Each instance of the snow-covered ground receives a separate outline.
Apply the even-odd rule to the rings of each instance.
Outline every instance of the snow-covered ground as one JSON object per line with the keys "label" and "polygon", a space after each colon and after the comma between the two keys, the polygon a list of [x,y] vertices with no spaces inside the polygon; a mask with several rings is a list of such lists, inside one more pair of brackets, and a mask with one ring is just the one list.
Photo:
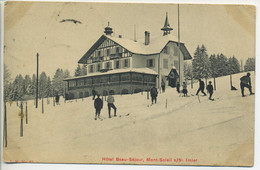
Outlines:
{"label": "snow-covered ground", "polygon": [[[241,97],[239,82],[239,78],[247,73],[233,74],[233,85],[239,90],[235,91],[230,91],[230,83],[229,76],[223,77],[216,79],[217,89],[213,95],[214,101],[209,100],[200,93],[200,102],[195,94],[198,87],[198,83],[194,84],[194,88],[188,87],[190,97],[180,97],[175,88],[167,88],[165,93],[159,94],[157,104],[150,106],[151,101],[147,99],[147,93],[141,93],[130,95],[115,95],[115,104],[117,108],[118,116],[108,119],[108,114],[106,102],[104,102],[104,107],[101,112],[101,116],[104,120],[94,120],[94,112],[93,101],[91,97],[65,103],[61,100],[60,105],[53,107],[52,100],[47,106],[45,98],[44,114],[41,113],[41,100],[39,103],[39,108],[35,109],[33,101],[28,101],[29,123],[26,125],[24,117],[24,136],[20,138],[20,124],[19,109],[14,102],[11,107],[7,103],[8,137],[8,147],[4,149],[4,160],[14,162],[29,162],[84,163],[100,163],[109,164],[113,163],[128,164],[161,164],[184,165],[252,165],[254,152],[254,96]],[[252,72],[251,77],[254,89],[254,72]],[[125,160],[118,161],[117,158],[124,158]],[[245,88],[245,95],[250,93]]]}

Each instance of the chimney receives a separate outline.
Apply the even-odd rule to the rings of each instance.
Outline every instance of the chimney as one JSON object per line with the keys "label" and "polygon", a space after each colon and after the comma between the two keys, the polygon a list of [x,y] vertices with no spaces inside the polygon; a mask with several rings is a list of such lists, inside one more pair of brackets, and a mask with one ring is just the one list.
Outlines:
{"label": "chimney", "polygon": [[150,41],[150,32],[149,31],[145,31],[145,45],[149,45]]}
{"label": "chimney", "polygon": [[120,38],[122,38],[122,35],[117,36]]}

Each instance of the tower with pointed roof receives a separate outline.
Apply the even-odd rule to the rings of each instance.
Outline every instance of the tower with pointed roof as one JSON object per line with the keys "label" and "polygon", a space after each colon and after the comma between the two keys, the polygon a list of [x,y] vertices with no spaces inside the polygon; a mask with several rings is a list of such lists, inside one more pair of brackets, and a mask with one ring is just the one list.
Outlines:
{"label": "tower with pointed roof", "polygon": [[174,29],[172,27],[171,29],[168,19],[168,14],[166,11],[166,17],[164,27],[160,29],[164,32],[163,33],[164,36],[170,34],[170,31]]}
{"label": "tower with pointed roof", "polygon": [[108,26],[106,27],[105,28],[104,34],[105,33],[107,35],[111,35],[113,32],[112,28],[109,26],[109,23],[108,21]]}

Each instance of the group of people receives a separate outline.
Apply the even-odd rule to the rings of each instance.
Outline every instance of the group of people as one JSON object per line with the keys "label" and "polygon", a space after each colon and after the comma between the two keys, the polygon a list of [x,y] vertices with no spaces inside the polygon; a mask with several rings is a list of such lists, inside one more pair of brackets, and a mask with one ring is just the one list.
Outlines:
{"label": "group of people", "polygon": [[[93,97],[95,110],[96,111],[95,114],[95,119],[96,121],[98,117],[100,120],[100,114],[103,107],[103,100],[101,99],[99,94],[95,94],[97,95],[97,98]],[[115,100],[111,93],[108,96],[107,100],[108,112],[109,118],[111,118],[111,108],[113,108],[114,112],[114,117],[118,116],[116,114],[117,109],[115,105],[114,104]]]}
{"label": "group of people", "polygon": [[[103,100],[101,99],[99,94],[93,89],[92,94],[93,94],[94,106],[96,111],[95,114],[95,120],[97,120],[97,118],[100,118],[100,114],[103,107]],[[244,93],[244,89],[245,87],[249,89],[250,95],[253,95],[251,83],[250,73],[246,73],[248,74],[240,78],[240,85],[242,97],[245,97]],[[112,107],[114,111],[114,115],[116,118],[116,113],[117,109],[115,105],[114,104],[115,100],[111,93],[110,93],[107,99],[108,113],[109,118],[111,118],[111,109]],[[156,87],[152,87],[150,91],[151,98],[152,104],[157,103],[157,100],[158,92]],[[182,91],[180,91],[180,85],[177,81],[177,85],[176,88],[178,93],[183,93],[184,96],[187,96],[188,92],[187,87],[187,85],[184,81],[182,87]],[[200,92],[206,96],[208,95],[204,92],[205,88],[205,83],[200,78],[199,80],[199,87],[196,93],[196,95],[199,95]],[[214,100],[212,97],[212,96],[214,92],[213,86],[211,81],[209,81],[209,83],[206,88],[207,92],[209,95],[209,100]],[[165,92],[165,83],[166,82],[162,81],[162,91]],[[94,97],[97,95],[97,98]]]}

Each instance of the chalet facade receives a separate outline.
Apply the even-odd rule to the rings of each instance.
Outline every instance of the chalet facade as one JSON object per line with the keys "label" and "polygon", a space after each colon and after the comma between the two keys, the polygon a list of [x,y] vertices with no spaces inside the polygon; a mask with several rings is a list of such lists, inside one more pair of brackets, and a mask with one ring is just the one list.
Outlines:
{"label": "chalet facade", "polygon": [[78,62],[80,64],[87,64],[87,75],[65,79],[68,83],[68,90],[67,94],[69,99],[87,97],[91,95],[93,89],[102,95],[106,95],[110,92],[114,94],[122,94],[137,93],[137,92],[150,90],[151,87],[156,86],[157,88],[161,88],[161,81],[165,81],[166,85],[167,78],[172,68],[176,68],[174,79],[176,80],[170,82],[176,82],[180,78],[178,73],[180,69],[180,75],[183,75],[183,64],[184,60],[190,60],[191,56],[183,43],[180,43],[180,49],[178,46],[178,40],[170,32],[172,29],[169,24],[167,14],[164,26],[161,30],[163,31],[163,35],[155,38],[150,39],[150,32],[145,31],[145,38],[142,40],[132,40],[126,39],[121,36],[117,37],[112,36],[113,31],[111,27],[107,26],[104,32],[105,34],[100,37]]}

